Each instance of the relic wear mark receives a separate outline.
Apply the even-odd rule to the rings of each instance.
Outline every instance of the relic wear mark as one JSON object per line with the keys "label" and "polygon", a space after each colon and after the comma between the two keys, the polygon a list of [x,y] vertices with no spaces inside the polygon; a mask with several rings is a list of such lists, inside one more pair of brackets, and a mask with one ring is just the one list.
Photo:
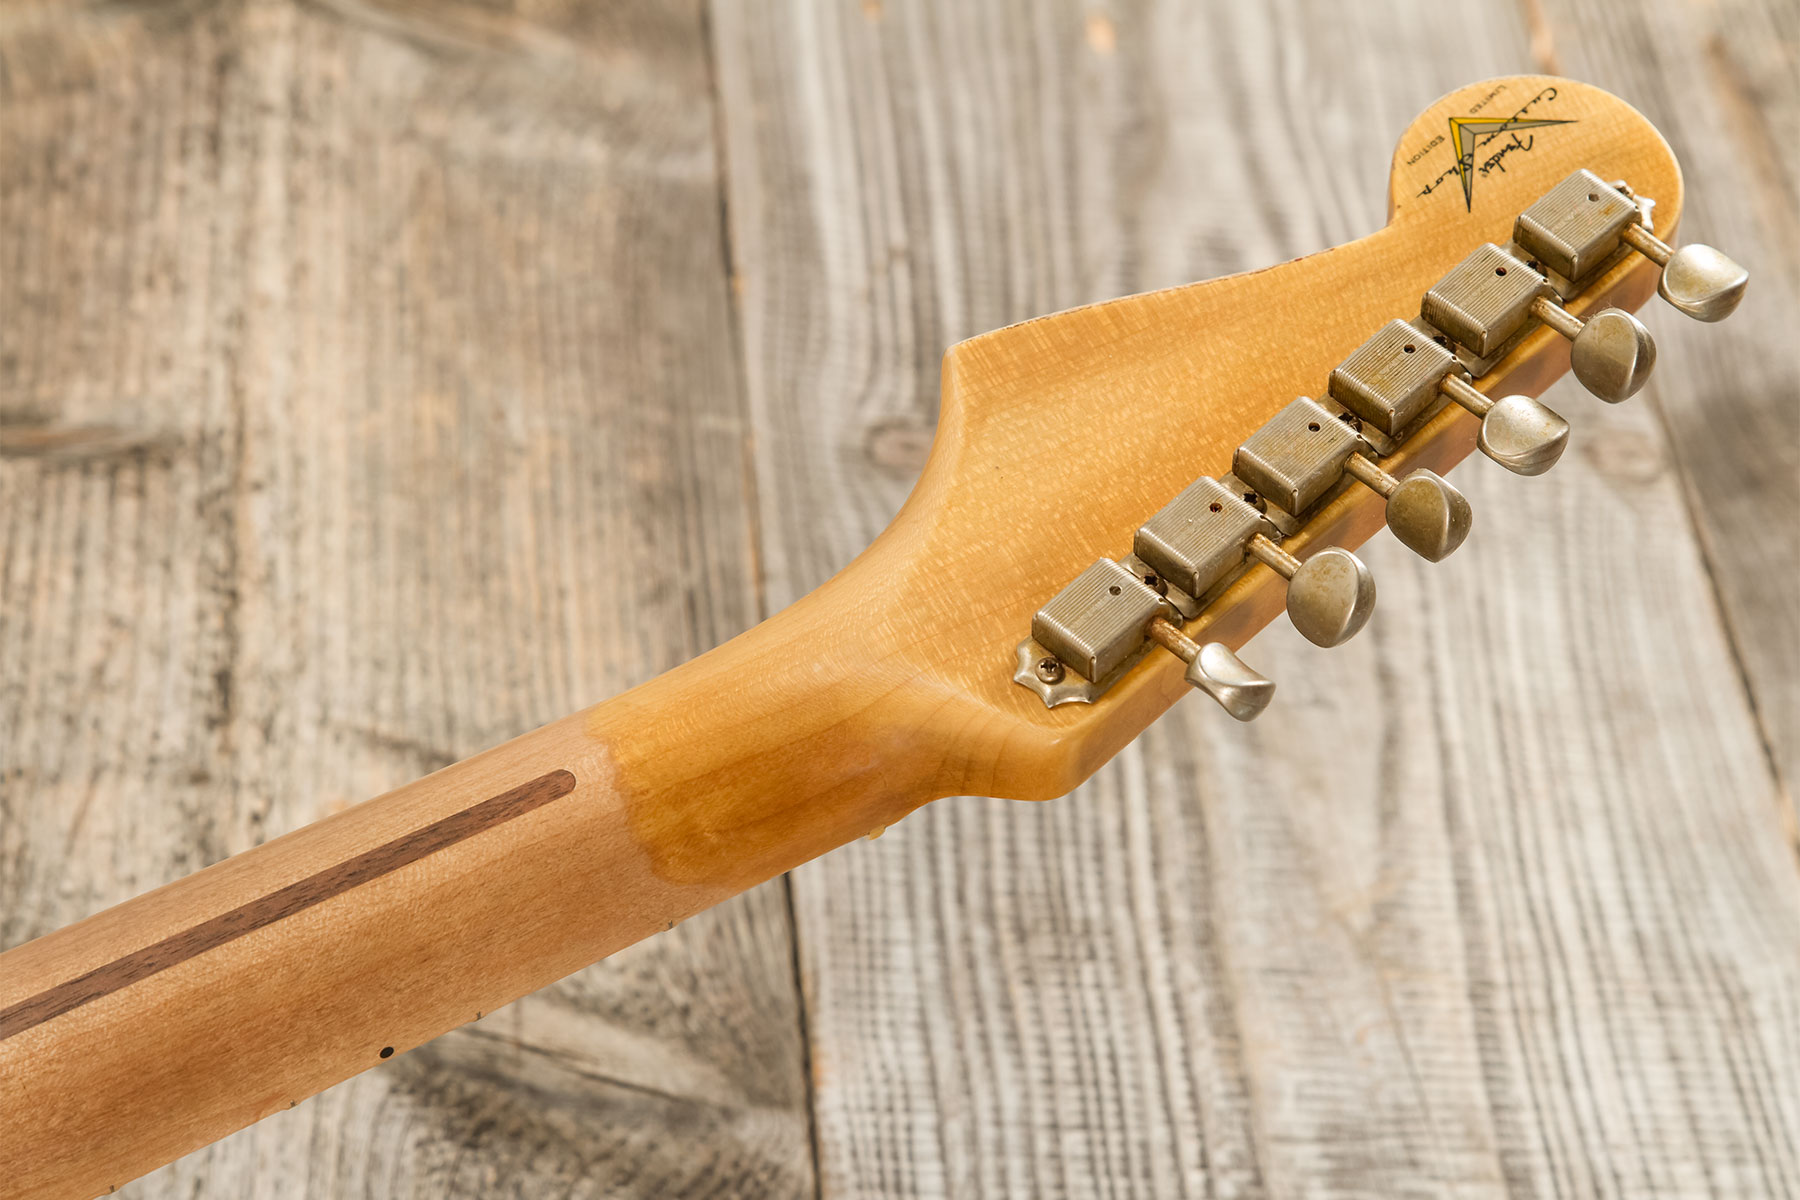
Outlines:
{"label": "relic wear mark", "polygon": [[951,793],[936,765],[908,752],[905,732],[887,728],[876,711],[789,737],[793,740],[700,766],[669,779],[664,764],[653,756],[640,761],[620,751],[630,743],[614,722],[628,723],[632,714],[609,712],[604,704],[590,713],[588,735],[607,748],[618,769],[616,793],[624,802],[632,841],[648,856],[650,870],[659,880],[685,888],[705,888],[722,900],[880,828],[892,825],[929,801]]}

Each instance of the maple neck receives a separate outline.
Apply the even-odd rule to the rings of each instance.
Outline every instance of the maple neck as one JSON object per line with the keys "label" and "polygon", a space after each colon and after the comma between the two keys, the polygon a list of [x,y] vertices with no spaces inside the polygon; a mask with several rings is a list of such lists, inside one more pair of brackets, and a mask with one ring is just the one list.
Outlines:
{"label": "maple neck", "polygon": [[97,1194],[491,1011],[816,855],[895,821],[940,789],[937,772],[913,768],[931,758],[885,723],[859,718],[878,698],[847,664],[834,676],[793,654],[812,622],[847,616],[830,589],[732,644],[634,690],[0,956],[0,1074],[6,1078],[0,1172],[21,1195]]}

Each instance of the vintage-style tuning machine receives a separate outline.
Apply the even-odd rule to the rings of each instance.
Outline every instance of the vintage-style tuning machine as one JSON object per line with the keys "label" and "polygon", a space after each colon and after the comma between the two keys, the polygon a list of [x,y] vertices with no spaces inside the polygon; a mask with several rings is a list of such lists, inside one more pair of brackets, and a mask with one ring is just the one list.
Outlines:
{"label": "vintage-style tuning machine", "polygon": [[1538,475],[1552,467],[1568,445],[1569,425],[1561,416],[1531,397],[1516,395],[1493,400],[1469,384],[1453,351],[1411,323],[1393,319],[1333,370],[1329,383],[1330,397],[1388,438],[1400,439],[1441,393],[1481,419],[1478,447],[1492,460],[1520,475]]}
{"label": "vintage-style tuning machine", "polygon": [[1646,212],[1626,187],[1577,170],[1518,217],[1512,247],[1483,244],[1426,292],[1417,321],[1391,320],[1331,372],[1329,390],[1341,413],[1305,396],[1292,401],[1239,446],[1226,479],[1200,478],[1136,531],[1132,557],[1093,563],[1033,616],[1032,637],[1018,645],[1014,680],[1038,692],[1047,705],[1093,700],[1156,646],[1187,663],[1186,681],[1243,721],[1266,709],[1275,688],[1222,643],[1198,643],[1182,628],[1254,558],[1285,578],[1287,614],[1304,637],[1326,648],[1347,641],[1367,623],[1377,596],[1373,578],[1357,555],[1327,547],[1302,562],[1272,536],[1295,533],[1313,509],[1349,477],[1386,499],[1386,523],[1402,543],[1430,561],[1441,561],[1464,541],[1473,521],[1469,503],[1451,484],[1425,468],[1396,477],[1379,462],[1445,399],[1480,418],[1479,449],[1520,476],[1541,474],[1557,462],[1568,444],[1569,423],[1537,400],[1520,394],[1493,399],[1473,385],[1540,322],[1571,342],[1571,370],[1599,398],[1616,404],[1640,390],[1655,362],[1655,344],[1636,317],[1613,307],[1581,320],[1560,304],[1633,250],[1662,266],[1659,291],[1673,306],[1700,320],[1717,321],[1735,309],[1745,289],[1747,272],[1717,250],[1698,244],[1675,250],[1653,235]]}
{"label": "vintage-style tuning machine", "polygon": [[1607,308],[1582,321],[1557,303],[1548,280],[1524,261],[1491,243],[1481,246],[1426,293],[1421,310],[1422,319],[1481,360],[1491,360],[1505,351],[1534,318],[1571,341],[1571,366],[1579,381],[1599,398],[1614,404],[1636,394],[1648,377],[1655,361],[1655,346],[1647,330],[1633,315],[1617,308]]}
{"label": "vintage-style tuning machine", "polygon": [[[1149,644],[1160,645],[1187,663],[1186,681],[1218,702],[1235,720],[1251,721],[1267,707],[1276,685],[1247,667],[1230,648],[1220,643],[1198,644],[1179,628],[1178,614],[1155,588],[1118,562],[1102,558],[1078,576],[1033,617],[1032,640],[1055,656],[1041,662],[1020,664],[1020,672],[1032,672],[1040,683],[1050,684],[1071,669],[1091,684],[1104,687],[1139,659]],[[1015,675],[1023,683],[1030,676]]]}
{"label": "vintage-style tuning machine", "polygon": [[1387,524],[1401,542],[1430,561],[1439,561],[1460,546],[1469,529],[1473,515],[1465,498],[1445,480],[1428,470],[1415,470],[1402,479],[1394,478],[1364,453],[1366,444],[1351,425],[1313,400],[1304,396],[1293,401],[1240,446],[1234,458],[1234,473],[1258,493],[1297,516],[1306,512],[1347,473],[1387,498]]}
{"label": "vintage-style tuning machine", "polygon": [[1719,251],[1698,242],[1675,249],[1658,239],[1645,222],[1639,204],[1619,185],[1609,184],[1589,170],[1577,170],[1517,217],[1513,235],[1515,243],[1527,254],[1578,287],[1611,263],[1623,243],[1662,267],[1657,291],[1675,308],[1698,321],[1716,322],[1730,315],[1740,303],[1747,284],[1747,270]]}
{"label": "vintage-style tuning machine", "polygon": [[1364,627],[1375,603],[1375,586],[1367,567],[1351,552],[1335,548],[1323,550],[1301,562],[1267,536],[1275,529],[1253,504],[1217,480],[1203,476],[1136,531],[1134,553],[1173,586],[1195,597],[1203,594],[1242,565],[1247,554],[1270,566],[1288,581],[1286,607],[1293,624],[1308,640],[1325,647],[1341,644]]}
{"label": "vintage-style tuning machine", "polygon": [[1051,652],[1062,666],[1093,684],[1103,685],[1132,662],[1143,647],[1151,619],[1172,611],[1161,594],[1130,570],[1111,559],[1100,559],[1082,572],[1034,615],[1031,630],[1036,642]]}

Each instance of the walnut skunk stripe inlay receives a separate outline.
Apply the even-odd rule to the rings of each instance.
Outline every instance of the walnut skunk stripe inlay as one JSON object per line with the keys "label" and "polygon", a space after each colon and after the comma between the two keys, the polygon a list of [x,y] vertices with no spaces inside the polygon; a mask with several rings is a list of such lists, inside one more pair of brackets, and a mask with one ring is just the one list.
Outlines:
{"label": "walnut skunk stripe inlay", "polygon": [[450,815],[66,981],[0,1011],[0,1041],[74,1009],[391,872],[570,793],[577,782],[568,770],[556,770]]}

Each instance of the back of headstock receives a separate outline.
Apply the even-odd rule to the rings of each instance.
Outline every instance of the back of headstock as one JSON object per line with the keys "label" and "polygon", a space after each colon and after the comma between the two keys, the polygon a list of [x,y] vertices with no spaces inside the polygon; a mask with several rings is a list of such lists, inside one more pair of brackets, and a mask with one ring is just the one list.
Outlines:
{"label": "back of headstock", "polygon": [[[1400,137],[1391,166],[1388,225],[1363,239],[1269,269],[1095,305],[1019,324],[958,344],[945,355],[939,436],[919,486],[891,530],[826,590],[880,580],[894,607],[870,613],[862,630],[896,691],[921,697],[956,766],[940,788],[1035,798],[1062,794],[1112,755],[1195,683],[1245,719],[1261,709],[1269,689],[1230,654],[1286,608],[1312,640],[1331,645],[1362,627],[1374,588],[1350,552],[1390,520],[1404,541],[1435,561],[1468,532],[1468,508],[1440,476],[1478,447],[1522,475],[1553,465],[1569,429],[1532,398],[1571,368],[1606,399],[1625,399],[1648,374],[1655,348],[1630,312],[1656,291],[1682,207],[1681,171],[1657,130],[1621,100],[1578,82],[1529,75],[1476,84],[1438,100]],[[1693,248],[1670,267],[1666,294],[1704,320],[1725,315],[1743,289],[1733,264]],[[1362,359],[1450,363],[1411,401],[1357,398],[1356,381],[1327,382],[1361,348]],[[1577,200],[1593,208],[1535,224],[1514,244],[1515,220],[1562,183],[1558,205]],[[1188,567],[1202,594],[1188,597],[1169,579],[1168,565]],[[1194,567],[1228,536],[1237,540],[1230,564]],[[1584,258],[1556,259],[1576,280],[1544,262],[1585,239]],[[1604,183],[1589,195],[1573,174],[1585,169]],[[1381,369],[1374,391],[1393,386],[1397,368]],[[1133,626],[1123,646],[1107,622]],[[1322,479],[1309,455],[1331,459]],[[1189,488],[1182,511],[1164,510]]]}
{"label": "back of headstock", "polygon": [[[1388,521],[1412,548],[1441,559],[1467,531],[1470,516],[1440,475],[1478,446],[1523,475],[1552,464],[1567,432],[1530,400],[1570,367],[1610,400],[1640,384],[1652,351],[1631,310],[1663,281],[1678,303],[1710,320],[1728,311],[1743,283],[1722,255],[1666,249],[1682,208],[1681,174],[1657,131],[1623,103],[1590,87],[1546,78],[1511,78],[1465,89],[1434,104],[1402,137],[1392,166],[1389,224],[1365,239],[1266,270],[1083,308],[976,337],[945,355],[941,426],[923,477],[893,526],[828,584],[728,644],[600,704],[8,952],[0,969],[0,1073],[19,1102],[0,1147],[0,1173],[22,1194],[95,1194],[315,1092],[947,794],[1050,798],[1071,789],[1184,693],[1188,671],[1239,717],[1254,715],[1269,693],[1232,653],[1285,607],[1314,641],[1339,642],[1364,621],[1373,589],[1351,551]],[[1066,589],[1097,569],[1076,605]]]}

